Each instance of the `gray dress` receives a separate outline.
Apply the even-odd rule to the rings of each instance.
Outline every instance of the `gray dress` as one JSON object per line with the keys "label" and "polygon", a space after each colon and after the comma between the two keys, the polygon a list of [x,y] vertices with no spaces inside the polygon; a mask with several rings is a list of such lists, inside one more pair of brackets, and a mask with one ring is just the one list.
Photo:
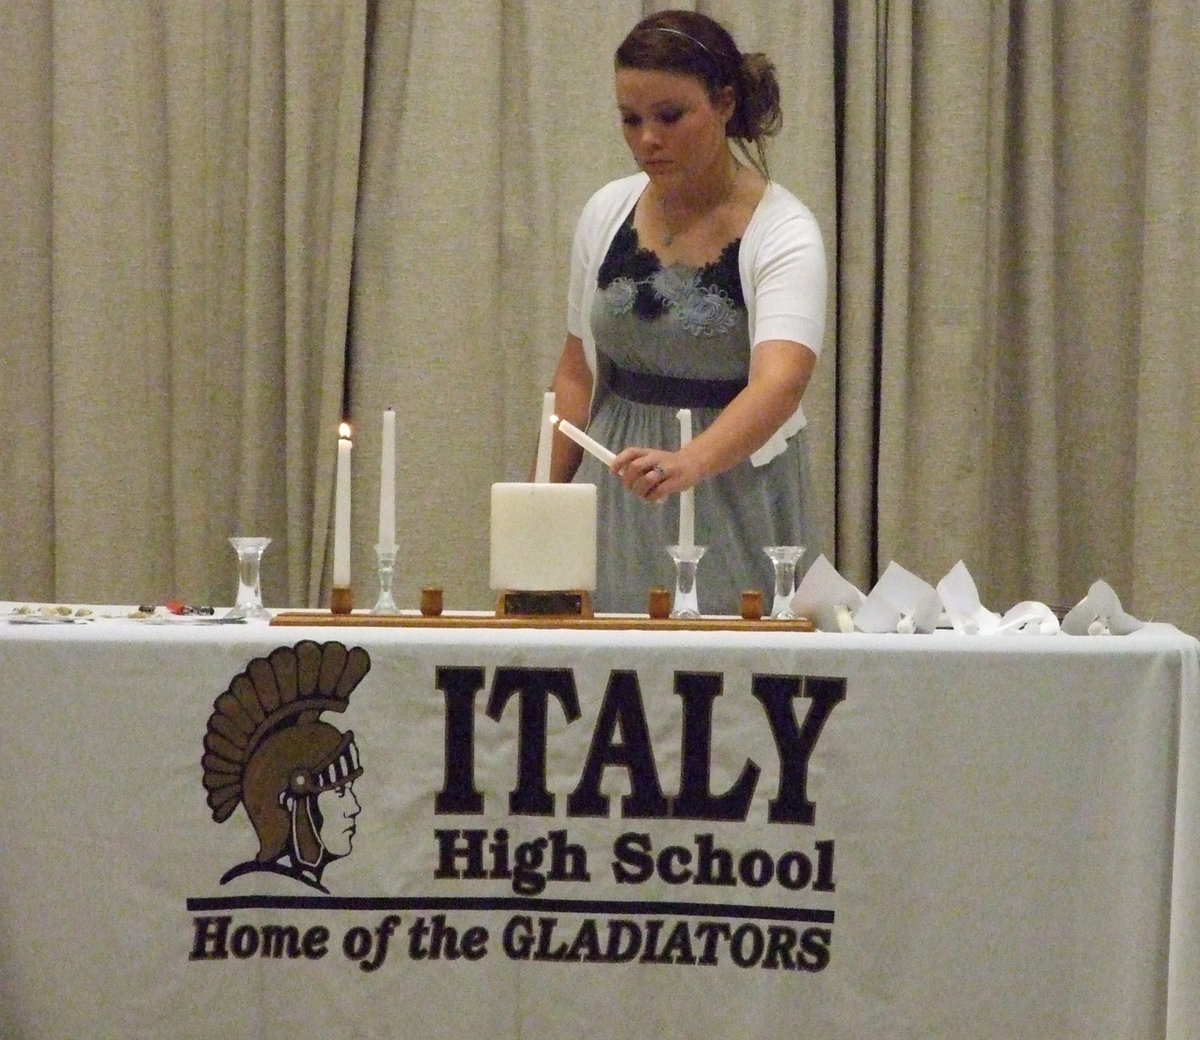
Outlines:
{"label": "gray dress", "polygon": [[[694,437],[714,421],[724,404],[747,381],[750,353],[746,310],[738,273],[738,242],[731,243],[716,262],[697,269],[677,264],[663,269],[656,255],[640,247],[631,216],[617,233],[600,270],[591,319],[600,364],[588,433],[615,452],[632,445],[676,450],[680,444],[679,407],[690,407]],[[759,468],[746,461],[695,487],[695,541],[707,548],[696,573],[701,614],[738,614],[742,590],[760,589],[769,610],[775,571],[762,549],[770,545],[806,545],[799,572],[818,554],[804,430],[789,440],[787,450]],[[598,485],[598,580],[593,602],[597,611],[645,613],[651,586],[674,587],[674,567],[666,547],[678,542],[678,495],[656,505],[627,492],[601,462],[586,453],[574,480]]]}

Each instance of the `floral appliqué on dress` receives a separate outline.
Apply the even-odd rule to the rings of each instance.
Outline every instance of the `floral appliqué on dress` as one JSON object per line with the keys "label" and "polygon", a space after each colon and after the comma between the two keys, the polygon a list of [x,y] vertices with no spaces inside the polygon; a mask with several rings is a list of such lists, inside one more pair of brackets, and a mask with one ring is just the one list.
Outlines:
{"label": "floral appliqu\u00e9 on dress", "polygon": [[615,237],[599,273],[598,286],[611,313],[618,315],[632,313],[644,320],[651,321],[670,311],[689,335],[709,337],[727,332],[745,309],[737,263],[740,241],[730,243],[715,262],[698,269],[679,265],[664,268],[655,253],[640,247],[632,221],[627,220]]}

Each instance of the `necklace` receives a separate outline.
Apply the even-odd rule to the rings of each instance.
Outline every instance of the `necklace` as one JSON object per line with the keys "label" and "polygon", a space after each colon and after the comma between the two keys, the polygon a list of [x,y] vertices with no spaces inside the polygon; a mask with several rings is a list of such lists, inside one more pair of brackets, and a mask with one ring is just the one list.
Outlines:
{"label": "necklace", "polygon": [[664,226],[663,241],[665,246],[670,247],[679,236],[685,233],[693,227],[700,218],[710,216],[718,209],[726,203],[732,195],[737,183],[739,168],[736,164],[728,185],[722,195],[710,206],[697,217],[674,230],[667,228],[668,221],[665,198],[660,198],[660,209]]}

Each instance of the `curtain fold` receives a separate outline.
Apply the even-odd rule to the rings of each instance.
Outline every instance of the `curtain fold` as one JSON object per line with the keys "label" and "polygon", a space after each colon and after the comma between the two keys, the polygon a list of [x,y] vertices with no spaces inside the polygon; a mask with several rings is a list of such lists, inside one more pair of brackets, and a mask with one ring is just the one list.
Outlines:
{"label": "curtain fold", "polygon": [[160,5],[4,4],[5,99],[16,103],[5,177],[19,249],[4,245],[2,263],[16,273],[6,306],[22,320],[4,325],[6,428],[21,431],[3,455],[4,543],[0,580],[10,598],[119,602],[231,602],[237,579],[229,535],[262,533],[275,539],[264,562],[264,595],[275,603],[306,601],[313,561],[324,557],[336,422],[341,408],[362,99],[365,3],[262,5],[176,2]]}
{"label": "curtain fold", "polygon": [[0,226],[0,354],[4,364],[0,381],[0,521],[0,595],[38,597],[49,595],[54,585],[54,524],[52,459],[54,439],[52,357],[48,347],[53,326],[50,259],[53,194],[51,181],[53,92],[52,25],[42,8],[31,4],[0,4],[0,51],[7,73],[0,77]]}
{"label": "curtain fold", "polygon": [[888,136],[886,132],[888,5],[867,0],[849,0],[838,5],[834,39],[835,69],[837,209],[833,232],[836,237],[838,263],[831,273],[837,317],[835,366],[836,384],[836,526],[835,561],[843,575],[865,591],[872,584],[877,571],[879,416],[884,240],[888,179],[887,172]]}
{"label": "curtain fold", "polygon": [[1200,425],[1194,419],[1200,394],[1200,207],[1195,186],[1200,183],[1200,62],[1200,17],[1194,4],[1161,0],[1149,6],[1143,145],[1138,154],[1144,193],[1140,270],[1131,274],[1136,286],[1137,347],[1135,485],[1131,496],[1133,544],[1129,554],[1130,591],[1133,602],[1150,615],[1187,626],[1192,633],[1200,632],[1200,598],[1196,578],[1200,556],[1200,480]]}
{"label": "curtain fold", "polygon": [[284,461],[289,602],[315,603],[322,602],[327,558],[332,569],[331,525],[335,435],[344,410],[353,252],[358,205],[363,112],[366,77],[367,0],[335,4],[285,5],[284,299],[286,304],[284,339],[283,450],[273,463]]}
{"label": "curtain fold", "polygon": [[1153,12],[1132,2],[971,5],[880,0],[843,8],[839,306],[839,564],[865,587],[893,560],[935,583],[959,558],[967,563],[987,604],[1002,610],[1023,598],[1073,604],[1097,577],[1109,580],[1132,610],[1197,628],[1200,602],[1186,566],[1198,547],[1192,523],[1198,480],[1186,461],[1195,442],[1184,401],[1198,388],[1194,355],[1197,203],[1185,185],[1195,170],[1196,74],[1181,58],[1196,37],[1196,17],[1177,3]]}

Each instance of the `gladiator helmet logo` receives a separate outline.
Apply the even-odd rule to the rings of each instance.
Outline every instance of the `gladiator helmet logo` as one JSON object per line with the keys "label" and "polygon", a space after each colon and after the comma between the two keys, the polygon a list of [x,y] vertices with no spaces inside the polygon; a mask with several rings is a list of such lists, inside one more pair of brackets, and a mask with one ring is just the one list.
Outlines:
{"label": "gladiator helmet logo", "polygon": [[352,730],[342,731],[319,718],[325,712],[345,712],[350,695],[370,668],[370,657],[362,647],[347,649],[342,643],[305,640],[251,661],[216,699],[204,738],[203,781],[214,822],[225,822],[241,803],[258,837],[259,849],[255,858],[231,868],[221,879],[222,884],[254,871],[281,874],[324,892],[321,876],[329,862],[349,855],[360,808],[352,786],[363,770]]}

